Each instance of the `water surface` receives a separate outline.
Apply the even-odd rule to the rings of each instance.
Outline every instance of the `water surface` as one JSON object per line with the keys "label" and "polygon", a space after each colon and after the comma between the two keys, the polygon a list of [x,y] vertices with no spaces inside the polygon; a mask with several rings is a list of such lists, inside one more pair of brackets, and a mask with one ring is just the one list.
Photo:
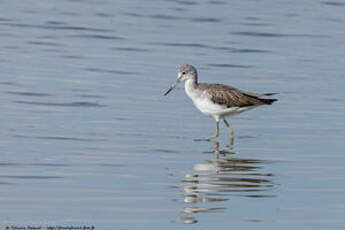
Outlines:
{"label": "water surface", "polygon": [[[2,102],[0,106],[0,152],[0,226],[23,225],[93,225],[98,229],[340,229],[345,228],[345,186],[344,65],[344,3],[337,1],[208,1],[172,1],[164,0],[136,1],[14,1],[2,1],[0,9],[0,91]],[[192,140],[214,134],[216,122],[198,113],[180,86],[166,97],[161,96],[169,85],[175,81],[177,67],[185,62],[198,67],[200,81],[225,83],[245,90],[260,92],[278,92],[278,102],[271,106],[262,107],[229,119],[235,133],[234,149],[228,149],[229,137],[225,126],[221,126],[221,135],[216,142],[196,142]]]}

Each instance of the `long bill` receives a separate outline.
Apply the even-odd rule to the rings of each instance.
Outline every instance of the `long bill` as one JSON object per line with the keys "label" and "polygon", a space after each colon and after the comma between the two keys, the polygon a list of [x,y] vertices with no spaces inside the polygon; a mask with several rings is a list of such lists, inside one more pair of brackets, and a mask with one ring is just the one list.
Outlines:
{"label": "long bill", "polygon": [[178,79],[176,82],[172,84],[169,88],[164,94],[165,97],[169,92],[173,90],[179,82]]}

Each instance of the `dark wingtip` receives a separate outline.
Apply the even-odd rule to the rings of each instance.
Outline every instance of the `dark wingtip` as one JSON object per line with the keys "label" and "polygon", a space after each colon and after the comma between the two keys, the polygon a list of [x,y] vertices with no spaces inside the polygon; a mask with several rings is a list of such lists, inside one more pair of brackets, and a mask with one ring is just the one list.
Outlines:
{"label": "dark wingtip", "polygon": [[[268,96],[271,96],[279,94],[280,93],[266,93],[262,95]],[[276,98],[276,100],[277,100],[277,99]]]}
{"label": "dark wingtip", "polygon": [[262,101],[266,104],[270,105],[274,103],[276,101],[278,101],[278,99],[261,99],[261,101]]}

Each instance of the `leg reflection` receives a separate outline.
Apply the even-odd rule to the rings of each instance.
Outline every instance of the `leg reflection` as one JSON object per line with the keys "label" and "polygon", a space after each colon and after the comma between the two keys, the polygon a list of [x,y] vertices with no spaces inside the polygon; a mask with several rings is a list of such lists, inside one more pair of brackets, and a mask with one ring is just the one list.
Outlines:
{"label": "leg reflection", "polygon": [[[194,164],[190,173],[188,173],[183,181],[184,191],[184,202],[186,205],[183,210],[184,213],[190,215],[194,213],[220,212],[227,208],[229,200],[238,197],[249,197],[253,198],[266,197],[273,197],[270,193],[273,189],[275,185],[272,181],[273,174],[268,173],[264,173],[263,169],[267,161],[257,159],[243,158],[238,157],[234,152],[227,149],[220,149],[220,142],[215,142],[211,151],[204,152],[208,157],[202,162]],[[202,218],[202,216],[197,217]]]}

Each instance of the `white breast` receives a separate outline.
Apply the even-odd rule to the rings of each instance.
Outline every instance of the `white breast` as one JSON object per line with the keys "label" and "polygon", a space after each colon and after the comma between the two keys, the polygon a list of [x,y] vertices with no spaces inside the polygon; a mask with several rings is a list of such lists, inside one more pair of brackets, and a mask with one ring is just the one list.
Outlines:
{"label": "white breast", "polygon": [[186,80],[185,85],[185,91],[188,96],[193,102],[196,107],[204,114],[212,117],[215,115],[217,115],[223,111],[227,107],[216,104],[211,101],[211,98],[206,91],[199,90],[196,86],[194,82],[191,80]]}

